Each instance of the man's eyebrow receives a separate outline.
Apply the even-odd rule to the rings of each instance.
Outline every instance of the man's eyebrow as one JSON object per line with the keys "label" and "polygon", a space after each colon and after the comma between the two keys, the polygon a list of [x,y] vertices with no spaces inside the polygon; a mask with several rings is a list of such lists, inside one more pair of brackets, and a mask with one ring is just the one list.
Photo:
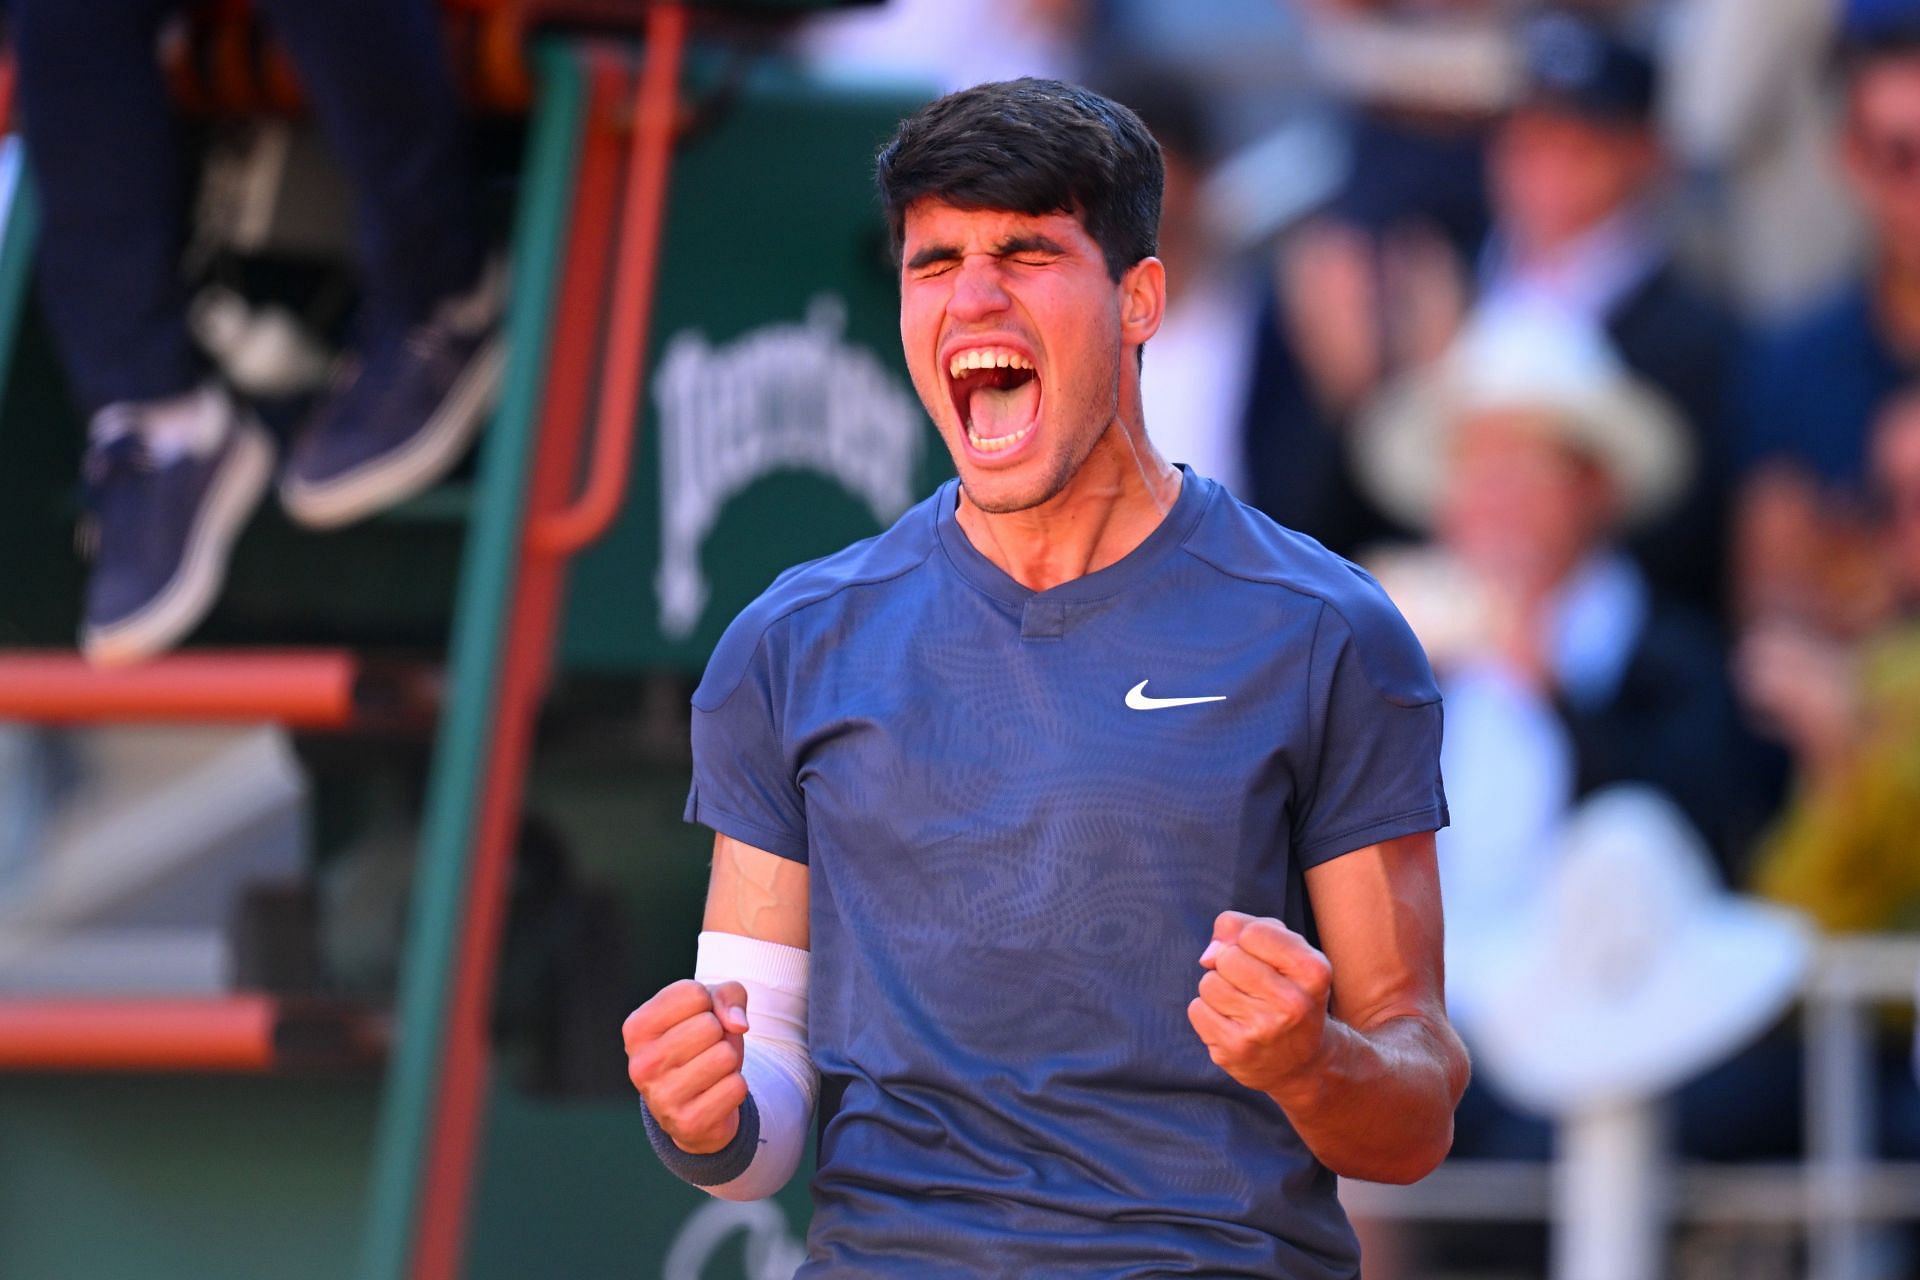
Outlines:
{"label": "man's eyebrow", "polygon": [[1063,246],[1049,237],[1038,233],[1024,233],[1007,237],[998,243],[994,251],[995,256],[1004,257],[1022,253],[1038,253],[1063,256],[1068,252]]}
{"label": "man's eyebrow", "polygon": [[[1047,235],[1036,233],[1022,233],[1009,236],[996,243],[992,251],[993,256],[1002,258],[1024,253],[1037,253],[1065,257],[1067,249]],[[962,256],[958,247],[950,244],[933,244],[920,249],[905,264],[907,270],[917,270],[943,262],[956,260]]]}
{"label": "man's eyebrow", "polygon": [[948,244],[934,244],[922,248],[911,257],[906,264],[907,270],[917,270],[940,262],[955,260],[961,256],[958,247]]}

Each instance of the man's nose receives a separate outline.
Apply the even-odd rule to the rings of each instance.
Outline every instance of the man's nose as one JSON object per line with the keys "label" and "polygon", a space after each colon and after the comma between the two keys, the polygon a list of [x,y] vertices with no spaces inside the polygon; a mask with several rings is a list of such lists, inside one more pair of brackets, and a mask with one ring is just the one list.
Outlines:
{"label": "man's nose", "polygon": [[1008,307],[1011,301],[1005,291],[1000,265],[992,259],[969,258],[963,260],[957,269],[953,294],[948,305],[949,312],[956,319],[965,321],[987,318]]}

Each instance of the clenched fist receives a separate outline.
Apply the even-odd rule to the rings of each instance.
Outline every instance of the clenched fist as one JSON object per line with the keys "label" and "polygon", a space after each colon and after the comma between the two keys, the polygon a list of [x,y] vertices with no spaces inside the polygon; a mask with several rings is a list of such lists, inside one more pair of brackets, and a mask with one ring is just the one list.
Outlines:
{"label": "clenched fist", "polygon": [[1325,956],[1278,920],[1229,911],[1216,918],[1213,939],[1199,961],[1206,971],[1198,983],[1198,996],[1188,1005],[1188,1018],[1217,1065],[1246,1087],[1271,1094],[1317,1065],[1327,1029],[1331,968]]}
{"label": "clenched fist", "polygon": [[692,980],[683,980],[666,987],[628,1016],[623,1025],[623,1039],[629,1063],[629,1076],[657,1124],[683,1151],[704,1155],[724,1148],[738,1129],[738,1112],[749,1091],[742,1073],[747,994],[741,983],[727,982],[708,987]]}

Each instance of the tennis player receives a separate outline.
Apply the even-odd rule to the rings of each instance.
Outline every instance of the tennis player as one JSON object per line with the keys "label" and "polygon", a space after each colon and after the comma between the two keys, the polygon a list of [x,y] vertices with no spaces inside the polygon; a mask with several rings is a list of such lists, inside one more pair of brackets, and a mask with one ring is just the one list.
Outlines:
{"label": "tennis player", "polygon": [[1371,578],[1157,454],[1142,419],[1139,362],[1163,315],[1166,276],[1155,253],[1163,170],[1157,145],[1130,110],[1075,86],[1027,79],[960,91],[910,116],[878,156],[878,181],[900,256],[901,332],[910,373],[959,474],[881,535],[785,573],[725,633],[693,698],[694,780],[686,814],[718,833],[695,978],[670,985],[628,1017],[623,1039],[657,1153],[676,1174],[722,1198],[765,1197],[787,1182],[817,1124],[818,1168],[804,1277],[1357,1277],[1359,1248],[1336,1197],[1335,1174],[1402,1183],[1423,1177],[1446,1153],[1468,1062],[1442,1008],[1441,921],[1432,832],[1445,824],[1439,697],[1420,646]]}

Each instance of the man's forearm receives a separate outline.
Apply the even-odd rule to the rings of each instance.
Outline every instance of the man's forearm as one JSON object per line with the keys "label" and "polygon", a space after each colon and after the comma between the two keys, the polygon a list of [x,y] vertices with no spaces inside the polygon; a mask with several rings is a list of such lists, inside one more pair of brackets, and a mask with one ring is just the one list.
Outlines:
{"label": "man's forearm", "polygon": [[1387,1018],[1362,1029],[1328,1018],[1319,1066],[1271,1092],[1311,1151],[1324,1164],[1342,1176],[1375,1182],[1410,1183],[1433,1171],[1451,1148],[1454,1110],[1470,1073],[1465,1048],[1446,1020],[1411,1014]]}

